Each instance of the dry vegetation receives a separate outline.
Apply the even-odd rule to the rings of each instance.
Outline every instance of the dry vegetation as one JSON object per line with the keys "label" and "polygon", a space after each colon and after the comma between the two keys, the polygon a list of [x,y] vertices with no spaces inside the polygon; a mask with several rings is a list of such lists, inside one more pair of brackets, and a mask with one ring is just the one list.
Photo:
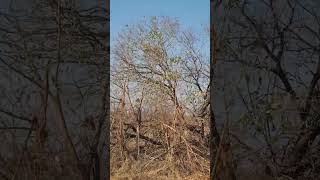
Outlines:
{"label": "dry vegetation", "polygon": [[[112,64],[111,117],[111,179],[209,179],[209,162],[208,97],[209,61],[207,56],[200,46],[206,47],[208,53],[208,36],[204,39],[200,36],[196,36],[190,31],[183,30],[177,21],[165,17],[161,18],[152,17],[138,24],[128,27],[120,34],[112,53],[113,60]],[[207,41],[207,45],[201,44],[201,40]]]}
{"label": "dry vegetation", "polygon": [[[12,1],[9,8],[5,10],[0,9],[0,70],[1,83],[0,90],[0,179],[26,180],[31,179],[104,179],[108,175],[108,145],[110,145],[111,179],[209,179],[209,173],[214,180],[256,179],[299,180],[319,179],[320,161],[320,117],[319,113],[320,103],[320,47],[320,26],[319,3],[315,1],[282,0],[236,0],[214,1],[212,9],[211,35],[212,55],[209,63],[209,28],[202,34],[196,34],[180,25],[178,21],[165,17],[151,17],[137,24],[129,25],[119,34],[111,53],[111,73],[108,68],[108,19],[105,4],[80,4],[72,0],[32,0],[20,7]],[[108,102],[108,76],[110,72],[111,78],[111,103]],[[108,130],[109,112],[110,116],[110,143]]]}
{"label": "dry vegetation", "polygon": [[[319,22],[320,16],[319,11],[320,5],[318,1],[308,0],[304,1],[292,0],[226,0],[226,1],[213,1],[211,27],[213,36],[212,43],[213,47],[212,56],[216,63],[213,67],[215,85],[213,93],[212,106],[217,124],[225,121],[229,122],[227,137],[230,139],[232,160],[230,164],[233,170],[228,174],[236,174],[232,179],[287,179],[308,180],[319,179],[320,160],[319,137],[320,133],[319,98],[320,87],[319,83],[320,75]],[[218,179],[228,179],[212,171],[212,175]],[[219,133],[223,131],[218,127]]]}
{"label": "dry vegetation", "polygon": [[[320,39],[320,3],[315,1],[282,0],[228,0],[224,1],[213,1],[211,11],[211,67],[203,50],[197,44],[197,36],[187,31],[181,30],[176,22],[165,18],[155,18],[134,26],[130,26],[120,35],[112,54],[114,58],[112,74],[112,129],[111,148],[112,178],[147,179],[153,178],[174,179],[208,179],[210,174],[212,179],[223,180],[249,179],[278,180],[319,180],[320,158],[320,117],[319,113],[320,103],[320,57],[319,43]],[[206,127],[210,127],[210,135],[207,131]]]}
{"label": "dry vegetation", "polygon": [[0,135],[1,144],[0,149],[0,180],[46,180],[65,179],[69,180],[78,179],[104,179],[108,174],[106,163],[107,143],[106,139],[107,131],[107,95],[110,89],[107,89],[108,59],[107,45],[108,29],[107,25],[108,19],[106,8],[102,1],[98,4],[94,2],[87,4],[72,0],[39,0],[13,1],[1,1],[0,16]]}

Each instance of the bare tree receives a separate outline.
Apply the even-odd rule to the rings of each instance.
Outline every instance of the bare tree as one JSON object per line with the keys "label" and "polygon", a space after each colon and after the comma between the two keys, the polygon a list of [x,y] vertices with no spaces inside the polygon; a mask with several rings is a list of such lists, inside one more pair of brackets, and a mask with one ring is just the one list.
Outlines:
{"label": "bare tree", "polygon": [[[316,156],[316,149],[314,145],[319,134],[317,109],[318,105],[317,97],[319,74],[318,55],[319,51],[318,46],[318,14],[313,7],[318,8],[318,4],[312,1],[299,2],[294,0],[278,1],[271,0],[251,1],[227,1],[221,4],[221,8],[215,15],[215,24],[218,34],[218,48],[216,56],[220,67],[226,68],[235,67],[229,77],[225,76],[225,80],[230,82],[231,76],[236,83],[230,83],[229,89],[235,93],[234,98],[236,102],[242,102],[243,107],[238,107],[237,111],[242,113],[234,113],[233,120],[239,119],[240,125],[245,125],[252,141],[258,140],[263,146],[263,154],[256,153],[256,157],[266,169],[266,173],[272,177],[287,176],[294,178],[315,178],[317,173],[311,166],[316,166],[307,156]],[[245,142],[239,135],[234,135],[234,143],[237,144]],[[242,144],[243,148],[248,148],[252,150],[258,149],[258,145],[247,146]]]}
{"label": "bare tree", "polygon": [[[2,95],[0,109],[2,127],[1,132],[1,137],[10,136],[6,143],[11,144],[12,149],[1,147],[1,155],[8,166],[0,166],[5,178],[29,179],[69,176],[75,179],[82,178],[87,179],[89,175],[99,179],[99,162],[103,157],[106,140],[104,133],[106,126],[108,104],[107,99],[108,86],[107,82],[108,64],[106,39],[108,35],[107,28],[108,16],[104,6],[93,3],[88,6],[71,1],[56,0],[48,1],[35,0],[23,2],[25,6],[18,10],[13,0],[7,11],[0,12],[1,26],[0,35],[1,49],[0,56],[1,89]],[[80,143],[80,126],[87,123],[87,115],[92,116],[89,124],[94,125],[95,129],[89,128],[93,126],[81,126],[88,129],[88,136],[94,137],[89,144]],[[90,171],[96,166],[94,174]],[[26,175],[18,173],[25,170]],[[98,99],[102,99],[101,103],[96,103]],[[36,163],[36,166],[29,166]]]}
{"label": "bare tree", "polygon": [[[114,83],[114,87],[111,92],[118,99],[122,101],[124,96],[121,92],[125,92],[126,110],[129,116],[133,115],[134,119],[130,120],[119,119],[115,116],[113,125],[120,122],[118,131],[122,132],[120,127],[127,126],[126,136],[121,138],[128,138],[133,137],[137,138],[136,146],[140,159],[146,158],[146,151],[156,147],[167,152],[160,154],[158,158],[166,158],[174,164],[175,160],[184,161],[183,157],[186,156],[191,165],[186,165],[189,163],[182,163],[183,168],[190,169],[187,171],[195,171],[191,168],[198,168],[195,162],[198,157],[207,160],[208,154],[205,137],[209,132],[204,130],[208,123],[209,69],[209,54],[208,37],[204,38],[194,33],[190,30],[183,30],[177,20],[166,17],[152,17],[146,19],[140,23],[133,25],[128,25],[119,35],[112,51],[112,83]],[[145,142],[144,147],[140,149],[139,143]],[[112,113],[118,114],[116,108]],[[134,99],[140,99],[135,104]],[[201,49],[201,47],[207,47],[207,49]],[[203,145],[204,151],[200,150]],[[119,142],[124,142],[120,138]],[[117,145],[112,148],[117,149]]]}

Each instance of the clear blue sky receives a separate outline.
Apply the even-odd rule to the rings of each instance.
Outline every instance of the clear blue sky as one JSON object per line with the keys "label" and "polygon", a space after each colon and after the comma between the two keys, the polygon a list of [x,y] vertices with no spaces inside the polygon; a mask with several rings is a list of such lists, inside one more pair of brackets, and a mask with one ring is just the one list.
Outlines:
{"label": "clear blue sky", "polygon": [[110,26],[111,34],[110,39],[112,44],[119,32],[124,28],[126,24],[133,24],[143,20],[143,17],[158,16],[166,16],[178,19],[181,25],[186,28],[191,28],[197,33],[203,33],[204,27],[209,25],[210,13],[210,0],[111,0],[110,4],[111,4],[110,12],[111,19]]}

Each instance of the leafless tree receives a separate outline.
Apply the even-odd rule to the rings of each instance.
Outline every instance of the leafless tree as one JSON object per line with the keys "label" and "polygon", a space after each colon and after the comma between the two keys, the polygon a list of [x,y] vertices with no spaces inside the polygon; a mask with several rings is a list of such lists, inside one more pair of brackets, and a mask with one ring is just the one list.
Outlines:
{"label": "leafless tree", "polygon": [[[319,25],[318,21],[319,15],[317,11],[319,4],[313,1],[302,1],[288,0],[284,1],[264,0],[255,1],[241,0],[239,1],[225,1],[215,13],[215,24],[218,39],[216,52],[217,68],[224,69],[229,69],[229,76],[226,75],[226,71],[220,71],[225,73],[224,79],[229,82],[231,77],[234,83],[230,83],[229,89],[234,92],[233,96],[236,102],[241,102],[244,107],[238,107],[237,111],[242,113],[234,113],[233,118],[235,123],[238,118],[241,125],[245,125],[252,141],[258,140],[264,153],[256,153],[256,159],[266,168],[266,174],[273,177],[288,176],[295,179],[300,178],[316,179],[317,175],[316,169],[318,160],[315,146],[319,132],[319,123],[317,110],[318,106],[318,99],[319,61]],[[233,144],[240,144],[244,149],[257,150],[258,144],[249,145],[240,137],[234,129],[235,134]]]}
{"label": "leafless tree", "polygon": [[[0,36],[0,44],[1,48],[0,57],[1,89],[0,114],[2,127],[1,132],[1,137],[12,136],[3,143],[12,146],[1,146],[1,156],[7,166],[1,166],[1,174],[8,179],[44,178],[68,176],[75,179],[81,178],[86,179],[90,176],[103,179],[102,173],[99,169],[104,153],[108,137],[104,135],[108,113],[108,83],[108,44],[106,44],[108,35],[108,20],[106,5],[94,3],[83,5],[74,1],[54,0],[47,1],[36,0],[32,1],[25,1],[21,9],[13,0],[7,11],[0,12],[1,25]],[[89,145],[80,143],[80,127],[88,129],[88,135],[94,137]],[[61,170],[51,167],[65,166]],[[96,164],[95,173],[90,172]],[[91,128],[87,125],[94,125],[95,129]],[[87,116],[93,117],[88,121]],[[26,175],[19,173],[25,171]],[[29,166],[36,163],[36,166]]]}
{"label": "leafless tree", "polygon": [[[192,171],[197,168],[196,164],[197,158],[201,158],[208,162],[207,158],[209,153],[204,136],[209,132],[204,130],[208,125],[209,73],[209,38],[198,35],[189,30],[183,30],[178,21],[168,17],[149,17],[136,24],[127,26],[119,35],[112,49],[112,71],[111,71],[113,87],[111,93],[114,96],[115,102],[121,104],[117,99],[126,102],[127,107],[122,107],[122,111],[135,118],[127,120],[118,116],[114,116],[113,123],[115,128],[114,133],[119,134],[124,131],[119,127],[125,127],[127,135],[120,138],[127,138],[133,137],[138,139],[136,145],[140,160],[147,158],[146,153],[141,153],[139,147],[139,142],[145,142],[143,149],[148,152],[152,149],[165,150],[165,152],[156,156],[158,159],[166,157],[171,160],[186,161],[182,158],[186,156],[191,165],[187,163],[181,163],[183,167]],[[114,115],[121,113],[115,109],[111,111]],[[119,147],[115,145],[111,147],[116,150]],[[115,135],[110,139],[117,139]],[[119,138],[118,142],[125,142]],[[134,98],[139,100],[133,103]],[[207,49],[200,49],[203,47],[207,47]]]}

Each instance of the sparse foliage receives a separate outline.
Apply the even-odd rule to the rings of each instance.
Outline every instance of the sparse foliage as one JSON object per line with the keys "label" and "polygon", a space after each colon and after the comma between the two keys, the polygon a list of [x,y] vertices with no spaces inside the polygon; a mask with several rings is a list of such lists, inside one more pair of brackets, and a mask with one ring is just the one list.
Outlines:
{"label": "sparse foliage", "polygon": [[[120,33],[112,52],[112,79],[113,87],[111,92],[114,98],[125,104],[120,108],[112,108],[113,120],[112,138],[113,142],[112,147],[113,166],[126,161],[126,157],[118,156],[120,146],[126,146],[126,141],[135,144],[136,148],[129,152],[129,157],[133,154],[140,154],[139,156],[134,155],[135,159],[129,163],[142,162],[139,170],[152,168],[151,164],[163,163],[172,175],[177,171],[180,176],[187,176],[199,172],[208,175],[208,143],[207,139],[208,129],[204,130],[208,123],[208,116],[204,115],[200,116],[201,112],[208,113],[208,109],[202,107],[208,102],[209,56],[208,37],[204,38],[182,28],[178,21],[167,17],[151,17],[140,23],[128,27]],[[135,99],[137,99],[139,110],[131,107]],[[201,44],[207,42],[207,49],[201,49]],[[117,116],[120,112],[124,112],[127,116]],[[119,169],[115,168],[112,172],[116,173]],[[129,141],[135,137],[138,141]],[[125,134],[118,137],[117,134]],[[164,175],[162,171],[158,175]]]}

